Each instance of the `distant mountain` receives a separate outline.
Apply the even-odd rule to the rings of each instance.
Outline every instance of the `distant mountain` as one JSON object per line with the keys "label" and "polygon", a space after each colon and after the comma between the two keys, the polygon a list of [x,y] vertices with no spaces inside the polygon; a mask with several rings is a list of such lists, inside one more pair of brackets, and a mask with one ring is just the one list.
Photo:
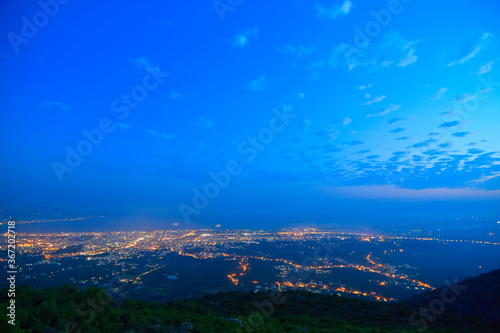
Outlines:
{"label": "distant mountain", "polygon": [[500,331],[500,268],[493,271],[455,283],[457,281],[452,281],[446,285],[431,291],[421,294],[400,302],[400,304],[416,307],[429,308],[428,313],[432,316],[434,312],[439,312],[441,307],[448,313],[452,313],[463,316],[475,317],[480,319],[486,323],[493,325]]}
{"label": "distant mountain", "polygon": [[57,219],[72,218],[76,218],[90,216],[101,216],[106,214],[103,212],[94,212],[76,211],[67,209],[63,209],[50,207],[27,207],[29,208],[18,209],[14,209],[0,208],[0,219],[6,219],[11,218],[15,220],[26,220],[24,221],[47,219],[45,220]]}
{"label": "distant mountain", "polygon": [[99,216],[114,217],[118,217],[125,216],[122,214],[118,214],[100,211],[79,211],[68,209],[49,207],[28,207],[26,208],[15,209],[7,208],[0,208],[0,220],[7,220],[11,218],[17,221],[28,221],[51,220],[62,220],[66,218],[97,217]]}

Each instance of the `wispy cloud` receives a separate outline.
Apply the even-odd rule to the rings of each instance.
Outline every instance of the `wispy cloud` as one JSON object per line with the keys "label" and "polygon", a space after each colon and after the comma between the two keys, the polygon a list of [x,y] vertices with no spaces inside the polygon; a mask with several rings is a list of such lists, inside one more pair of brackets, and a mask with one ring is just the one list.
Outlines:
{"label": "wispy cloud", "polygon": [[181,99],[185,97],[180,93],[175,91],[171,91],[169,95],[169,98],[174,99]]}
{"label": "wispy cloud", "polygon": [[129,125],[125,123],[119,122],[121,123],[117,123],[117,125],[119,128],[127,130],[130,129],[130,125]]}
{"label": "wispy cloud", "polygon": [[450,142],[447,142],[439,144],[439,147],[445,149],[451,148],[452,147],[452,143]]}
{"label": "wispy cloud", "polygon": [[352,7],[352,4],[350,0],[346,0],[342,2],[344,3],[339,4],[335,4],[329,8],[316,5],[317,16],[321,18],[330,19],[335,19],[341,15],[348,15]]}
{"label": "wispy cloud", "polygon": [[337,117],[332,119],[331,120],[329,124],[330,127],[343,125],[344,126],[345,126],[351,123],[352,121],[353,120],[347,117],[341,118],[343,117]]}
{"label": "wispy cloud", "polygon": [[393,117],[385,122],[384,124],[389,125],[396,124],[401,122],[405,122],[410,120],[410,117]]}
{"label": "wispy cloud", "polygon": [[39,107],[43,108],[52,109],[53,109],[59,112],[67,112],[71,109],[70,106],[62,102],[52,101],[44,101],[39,104]]}
{"label": "wispy cloud", "polygon": [[381,116],[388,114],[389,112],[398,110],[401,106],[402,105],[397,105],[391,104],[391,105],[386,107],[373,110],[369,112],[366,116],[366,117]]}
{"label": "wispy cloud", "polygon": [[401,67],[405,67],[417,61],[417,56],[414,55],[414,53],[415,49],[411,48],[408,52],[406,56],[402,59],[399,62],[397,66]]}
{"label": "wispy cloud", "polygon": [[446,87],[442,87],[437,91],[436,92],[432,97],[429,98],[432,100],[436,100],[441,99],[448,90]]}
{"label": "wispy cloud", "polygon": [[[306,56],[312,55],[317,49],[313,46],[305,46],[301,44],[298,45],[298,47],[293,46],[293,45],[288,44],[283,47],[276,47],[276,50],[286,55],[295,55],[297,59],[300,59]],[[314,63],[311,63],[309,67],[312,68],[323,67],[322,60],[320,60]]]}
{"label": "wispy cloud", "polygon": [[391,133],[396,134],[394,133],[399,133],[405,131],[405,128],[395,128],[397,129],[393,129],[389,131]]}
{"label": "wispy cloud", "polygon": [[143,56],[140,57],[136,58],[132,58],[128,59],[129,62],[133,64],[139,69],[149,68],[155,71],[159,71],[159,70],[158,66],[153,66],[151,60]]}
{"label": "wispy cloud", "polygon": [[330,142],[336,139],[337,139],[337,135],[341,132],[340,131],[335,129],[330,128],[328,129],[322,130],[317,132],[316,134],[321,137],[325,137],[328,138],[329,143]]}
{"label": "wispy cloud", "polygon": [[407,147],[408,148],[417,148],[426,147],[436,142],[436,140],[432,138],[426,140],[418,142],[412,145]]}
{"label": "wispy cloud", "polygon": [[466,93],[466,94],[459,95],[452,99],[452,101],[458,104],[463,104],[470,101],[475,99],[477,96]]}
{"label": "wispy cloud", "polygon": [[302,131],[307,131],[309,129],[311,125],[311,121],[308,119],[303,119],[301,123],[300,122],[299,126]]}
{"label": "wispy cloud", "polygon": [[262,77],[249,81],[247,84],[248,89],[257,91],[261,91],[265,89],[265,88],[269,86],[269,84],[267,81],[265,76],[260,76]]}
{"label": "wispy cloud", "polygon": [[248,37],[257,37],[258,35],[258,29],[259,28],[255,27],[254,28],[242,30],[241,32],[233,37],[233,44],[232,42],[233,47],[236,47],[243,48],[248,45],[250,41]]}
{"label": "wispy cloud", "polygon": [[457,132],[452,134],[453,136],[460,137],[464,137],[470,134],[470,132],[466,131],[462,132]]}
{"label": "wispy cloud", "polygon": [[374,97],[370,99],[370,95],[366,93],[365,98],[368,99],[366,102],[362,103],[362,105],[371,105],[371,104],[380,102],[386,98],[386,95],[378,96],[379,97]]}
{"label": "wispy cloud", "polygon": [[360,145],[364,143],[363,141],[358,140],[354,140],[352,141],[344,142],[345,144],[353,146]]}
{"label": "wispy cloud", "polygon": [[342,151],[342,148],[341,148],[336,145],[326,145],[323,147],[325,152],[330,153],[338,152]]}
{"label": "wispy cloud", "polygon": [[470,154],[479,154],[484,153],[484,151],[476,148],[470,148],[472,149],[468,149],[467,152]]}
{"label": "wispy cloud", "polygon": [[295,47],[291,45],[286,45],[283,47],[275,47],[277,48],[275,49],[284,54],[293,54],[297,51],[296,47]]}
{"label": "wispy cloud", "polygon": [[494,62],[492,61],[491,61],[485,65],[481,66],[476,72],[476,75],[482,75],[491,71],[492,70],[492,66]]}
{"label": "wispy cloud", "polygon": [[397,31],[389,31],[383,37],[376,41],[372,41],[361,48],[357,48],[351,44],[343,43],[334,48],[328,59],[328,66],[335,68],[343,67],[349,70],[361,67],[387,67],[394,66],[405,67],[416,62],[417,58],[415,55],[415,46],[420,40],[412,40],[403,38]]}
{"label": "wispy cloud", "polygon": [[367,153],[371,151],[370,149],[364,149],[366,150],[362,150],[358,151],[355,153],[353,154],[360,154]]}
{"label": "wispy cloud", "polygon": [[207,118],[203,117],[198,117],[196,120],[195,125],[199,127],[206,128],[216,127],[215,126],[215,121],[212,119]]}
{"label": "wispy cloud", "polygon": [[478,55],[483,48],[487,45],[492,36],[490,33],[484,33],[478,38],[472,39],[474,40],[469,40],[456,57],[447,65],[448,67],[453,66],[458,64],[462,64],[468,61]]}
{"label": "wispy cloud", "polygon": [[452,121],[448,122],[445,122],[439,125],[438,127],[441,128],[445,128],[454,127],[460,125],[460,122],[458,121]]}
{"label": "wispy cloud", "polygon": [[162,133],[155,130],[146,130],[146,134],[147,133],[153,137],[156,138],[160,138],[166,140],[170,140],[174,139],[177,135],[172,133]]}

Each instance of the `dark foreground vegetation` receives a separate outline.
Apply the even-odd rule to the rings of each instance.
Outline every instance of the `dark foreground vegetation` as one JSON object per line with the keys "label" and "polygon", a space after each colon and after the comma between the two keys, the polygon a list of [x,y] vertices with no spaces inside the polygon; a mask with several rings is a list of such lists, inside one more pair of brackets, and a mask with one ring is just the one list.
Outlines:
{"label": "dark foreground vegetation", "polygon": [[[421,332],[423,327],[422,316],[415,316],[416,308],[398,304],[385,304],[342,297],[295,291],[280,293],[242,293],[238,292],[222,293],[191,300],[169,302],[165,304],[154,303],[145,303],[131,299],[110,298],[111,292],[100,288],[88,288],[79,292],[73,285],[49,289],[35,289],[25,284],[16,289],[16,326],[9,325],[5,316],[0,325],[0,332],[204,332],[326,332]],[[427,320],[425,332],[498,332],[491,324],[485,324],[478,319],[445,312],[431,320]],[[0,299],[4,312],[8,305],[7,291],[4,287],[0,294]],[[409,324],[413,312],[413,325]]]}

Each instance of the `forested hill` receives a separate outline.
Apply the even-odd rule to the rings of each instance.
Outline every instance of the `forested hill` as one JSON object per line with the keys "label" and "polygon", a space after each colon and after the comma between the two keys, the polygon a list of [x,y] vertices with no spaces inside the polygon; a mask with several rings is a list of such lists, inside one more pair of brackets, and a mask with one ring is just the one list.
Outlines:
{"label": "forested hill", "polygon": [[[4,318],[1,323],[0,332],[178,332],[212,332],[216,333],[227,332],[355,332],[419,332],[422,323],[415,320],[416,309],[399,304],[378,303],[356,299],[295,291],[274,294],[270,292],[262,293],[242,293],[238,292],[220,293],[196,299],[169,302],[165,304],[140,302],[133,299],[119,300],[108,298],[104,289],[90,288],[80,291],[72,286],[38,290],[26,285],[16,288],[16,327],[10,326]],[[497,332],[494,328],[476,319],[445,313],[426,323],[426,332]],[[3,310],[7,305],[7,289],[2,289],[0,295]],[[413,315],[413,325],[409,323]]]}
{"label": "forested hill", "polygon": [[432,305],[437,311],[442,305],[447,313],[453,313],[464,316],[473,316],[479,318],[487,323],[493,324],[500,329],[500,268],[493,271],[474,277],[463,280],[454,285],[456,281],[448,281],[451,286],[447,285],[400,302],[401,304],[416,307],[428,307]]}

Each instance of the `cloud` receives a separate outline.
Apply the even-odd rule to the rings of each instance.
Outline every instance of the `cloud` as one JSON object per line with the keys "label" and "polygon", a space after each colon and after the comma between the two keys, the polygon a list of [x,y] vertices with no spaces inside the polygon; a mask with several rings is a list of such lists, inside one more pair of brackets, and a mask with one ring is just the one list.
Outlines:
{"label": "cloud", "polygon": [[409,154],[408,152],[400,151],[396,151],[391,155],[399,156],[403,156]]}
{"label": "cloud", "polygon": [[411,119],[408,117],[395,117],[386,121],[385,124],[389,125],[393,124],[397,124],[397,123],[409,121]]}
{"label": "cloud", "polygon": [[233,44],[232,42],[233,47],[237,47],[242,48],[249,44],[249,37],[257,37],[258,33],[258,29],[259,28],[255,27],[254,28],[242,30],[241,32],[233,37]]}
{"label": "cloud", "polygon": [[287,55],[289,54],[293,54],[297,51],[296,47],[295,47],[291,45],[286,45],[283,47],[276,47],[276,51],[277,50],[282,53]]}
{"label": "cloud", "polygon": [[300,93],[297,93],[296,97],[300,99],[302,99],[306,97],[307,96],[303,93],[299,92]]}
{"label": "cloud", "polygon": [[310,128],[311,124],[311,121],[308,119],[304,119],[299,125],[299,126],[302,131],[306,131]]}
{"label": "cloud", "polygon": [[472,132],[465,131],[464,132],[460,132],[452,133],[453,136],[460,137],[464,137],[470,134]]}
{"label": "cloud", "polygon": [[354,140],[352,141],[344,142],[345,144],[353,146],[358,145],[360,145],[364,143],[363,141],[358,140]]}
{"label": "cloud", "polygon": [[369,84],[367,85],[363,85],[359,87],[358,88],[358,89],[363,90],[371,87],[372,85],[373,84]]}
{"label": "cloud", "polygon": [[[363,105],[369,105],[371,104],[380,102],[386,98],[386,95],[382,95],[384,96],[375,97],[369,100],[364,103],[361,104]],[[364,97],[366,98],[369,98],[370,96],[368,94]]]}
{"label": "cloud", "polygon": [[365,158],[369,159],[375,159],[381,157],[378,155],[370,155]]}
{"label": "cloud", "polygon": [[445,143],[439,144],[439,147],[445,149],[450,148],[452,147],[452,143],[451,142],[447,142]]}
{"label": "cloud", "polygon": [[441,99],[448,90],[447,88],[443,87],[442,87],[431,97],[429,98],[432,100],[436,100]]}
{"label": "cloud", "polygon": [[401,37],[397,31],[388,31],[382,38],[368,42],[365,42],[364,47],[359,48],[353,45],[353,42],[349,43],[344,42],[334,48],[328,59],[328,66],[335,68],[343,67],[349,70],[361,67],[370,67],[374,68],[381,67],[387,67],[395,65],[400,67],[404,67],[416,62],[417,57],[414,54],[414,45],[418,43],[418,40],[411,40]]}
{"label": "cloud", "polygon": [[406,137],[399,137],[395,139],[399,141],[402,140],[406,140],[409,138],[405,136]]}
{"label": "cloud", "polygon": [[403,132],[405,129],[406,128],[398,128],[394,129],[389,131],[389,132],[394,134],[397,133]]}
{"label": "cloud", "polygon": [[394,189],[394,185],[378,185],[366,184],[368,185],[354,186],[331,186],[331,188],[324,188],[323,190],[341,194],[345,197],[355,197],[383,199],[395,198],[416,199],[436,199],[441,200],[444,198],[498,198],[500,195],[500,191],[486,191],[474,188],[452,188],[443,186],[439,187],[428,188],[420,189],[406,188],[398,186],[396,190]]}
{"label": "cloud", "polygon": [[39,104],[39,107],[44,108],[50,109],[54,109],[59,112],[67,112],[71,109],[70,106],[62,102],[52,101],[44,101]]}
{"label": "cloud", "polygon": [[441,128],[447,128],[456,126],[460,125],[460,122],[458,121],[452,121],[448,122],[445,122],[439,125],[438,127]]}
{"label": "cloud", "polygon": [[204,128],[210,128],[215,126],[215,121],[211,119],[203,117],[198,117],[195,123],[196,126]]}
{"label": "cloud", "polygon": [[356,153],[353,154],[361,154],[370,152],[370,149],[366,149],[364,150],[357,151]]}
{"label": "cloud", "polygon": [[492,66],[494,62],[492,61],[491,61],[485,65],[481,66],[476,72],[476,75],[482,75],[491,71],[492,70]]}
{"label": "cloud", "polygon": [[340,131],[333,129],[329,128],[331,129],[327,129],[319,131],[316,134],[321,137],[328,137],[330,142],[336,139],[337,139],[337,134],[341,133],[340,132]]}
{"label": "cloud", "polygon": [[146,134],[147,133],[153,137],[156,138],[161,138],[165,140],[170,140],[174,139],[177,135],[172,133],[169,134],[165,133],[161,133],[155,130],[146,130]]}
{"label": "cloud", "polygon": [[352,121],[353,120],[347,117],[344,118],[338,117],[335,118],[331,119],[329,126],[331,127],[334,126],[338,126],[342,125],[345,126],[351,123]]}
{"label": "cloud", "polygon": [[401,67],[405,67],[417,61],[417,56],[413,55],[414,51],[413,47],[412,49],[409,50],[409,51],[405,58],[401,59],[398,64],[397,66]]}
{"label": "cloud", "polygon": [[171,91],[169,95],[169,98],[174,99],[180,99],[185,97],[181,94],[177,92],[173,91]]}
{"label": "cloud", "polygon": [[257,91],[261,91],[265,89],[265,88],[269,86],[269,84],[266,80],[265,76],[260,76],[262,77],[249,81],[247,84],[248,89]]}
{"label": "cloud", "polygon": [[470,101],[475,99],[477,96],[466,93],[466,94],[459,95],[452,99],[452,101],[457,103],[459,104],[463,104]]}
{"label": "cloud", "polygon": [[121,123],[117,123],[117,125],[119,128],[127,130],[130,129],[130,125],[126,124],[127,123],[123,123],[119,122]]}
{"label": "cloud", "polygon": [[316,5],[317,16],[321,18],[330,19],[335,19],[341,15],[348,15],[352,7],[352,4],[350,0],[345,0],[341,5],[339,4],[335,4],[331,7],[329,8]]}
{"label": "cloud", "polygon": [[445,111],[440,114],[441,115],[444,117],[449,117],[457,114],[458,112],[458,110],[447,110],[449,111]]}
{"label": "cloud", "polygon": [[462,50],[459,52],[458,56],[447,65],[448,67],[453,66],[459,64],[463,64],[478,55],[482,49],[487,45],[492,36],[490,33],[485,33],[477,38],[468,41],[466,45],[464,45]]}
{"label": "cloud", "polygon": [[402,105],[396,105],[392,104],[389,106],[370,111],[366,116],[366,117],[381,116],[388,114],[389,112],[398,110],[401,106]]}
{"label": "cloud", "polygon": [[433,143],[437,142],[435,141],[437,140],[431,138],[420,142],[418,142],[406,148],[417,148],[426,147]]}
{"label": "cloud", "polygon": [[324,146],[323,147],[325,152],[330,153],[339,152],[343,149],[335,145],[326,145]]}
{"label": "cloud", "polygon": [[306,68],[310,69],[321,68],[325,65],[325,61],[323,60],[319,60],[321,61],[315,61],[311,62],[309,66]]}
{"label": "cloud", "polygon": [[147,58],[143,56],[136,58],[128,59],[129,62],[135,65],[139,69],[149,68],[155,71],[155,72],[159,71],[159,70],[158,66],[153,66],[150,60]]}
{"label": "cloud", "polygon": [[469,149],[466,151],[470,154],[480,154],[484,153],[484,151],[476,148],[471,148],[473,149]]}

